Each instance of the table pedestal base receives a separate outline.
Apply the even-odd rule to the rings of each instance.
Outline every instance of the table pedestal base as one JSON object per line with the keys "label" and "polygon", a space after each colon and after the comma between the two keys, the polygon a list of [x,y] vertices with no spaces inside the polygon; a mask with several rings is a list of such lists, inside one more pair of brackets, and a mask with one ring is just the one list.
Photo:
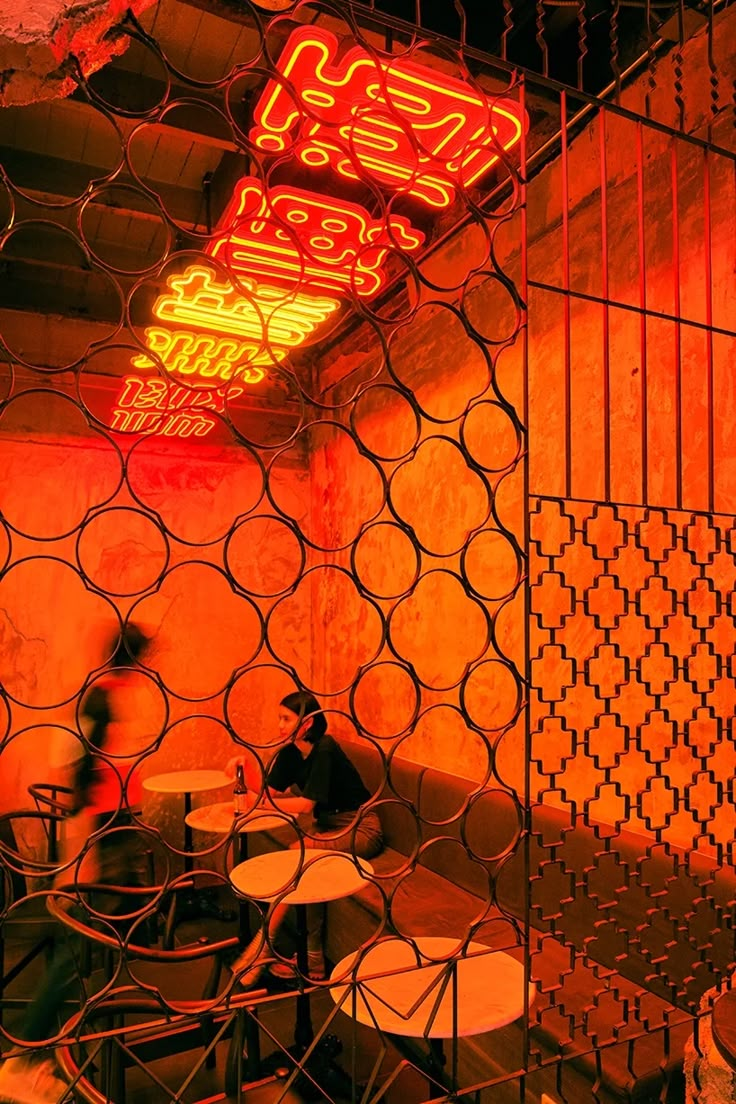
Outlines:
{"label": "table pedestal base", "polygon": [[408,1040],[406,1037],[387,1033],[387,1037],[403,1057],[413,1065],[427,1080],[428,1092],[427,1100],[431,1100],[439,1098],[444,1099],[453,1091],[445,1069],[447,1061],[442,1040],[427,1038],[428,1049],[426,1053],[422,1052],[417,1040]]}
{"label": "table pedestal base", "polygon": [[[186,920],[194,920],[206,917],[211,917],[224,922],[233,922],[237,914],[232,910],[221,909],[215,897],[216,890],[205,887],[194,887],[181,896],[177,905],[176,923]],[[184,821],[184,872],[190,875],[194,870],[193,854],[193,834],[188,819],[192,811],[192,796],[190,792],[185,792],[184,797],[185,816]]]}
{"label": "table pedestal base", "polygon": [[302,1062],[307,1048],[294,1044],[283,1051],[274,1052],[261,1061],[260,1072],[262,1076],[274,1075],[284,1079],[288,1078],[297,1066],[303,1067],[295,1079],[293,1087],[302,1098],[309,1101],[330,1098],[351,1098],[353,1087],[351,1077],[335,1062],[344,1047],[337,1035],[329,1034],[320,1039],[306,1063]]}
{"label": "table pedestal base", "polygon": [[181,895],[177,903],[176,923],[189,920],[194,920],[205,917],[211,917],[221,921],[229,923],[235,921],[237,914],[235,910],[222,908],[217,901],[216,888],[200,887]]}

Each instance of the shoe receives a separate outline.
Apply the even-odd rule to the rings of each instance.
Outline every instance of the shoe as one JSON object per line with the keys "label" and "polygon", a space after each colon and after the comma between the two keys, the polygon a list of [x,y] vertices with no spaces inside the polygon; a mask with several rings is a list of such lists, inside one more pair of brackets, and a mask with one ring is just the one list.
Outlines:
{"label": "shoe", "polygon": [[55,1063],[50,1058],[34,1062],[24,1057],[5,1059],[0,1066],[0,1101],[16,1104],[58,1104],[68,1091],[69,1085],[57,1075]]}
{"label": "shoe", "polygon": [[[299,977],[296,955],[288,960],[271,964],[268,971],[272,976],[281,980],[294,981]],[[322,981],[326,979],[326,969],[324,955],[320,951],[315,952],[309,951],[308,956],[308,978],[313,981]]]}

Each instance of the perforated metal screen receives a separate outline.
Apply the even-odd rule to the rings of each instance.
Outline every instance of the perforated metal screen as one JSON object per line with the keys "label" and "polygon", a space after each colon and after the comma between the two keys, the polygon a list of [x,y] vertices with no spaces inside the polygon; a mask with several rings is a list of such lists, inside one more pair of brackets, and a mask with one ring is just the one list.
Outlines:
{"label": "perforated metal screen", "polygon": [[[3,803],[3,1053],[28,1045],[23,1024],[45,968],[43,953],[23,958],[49,932],[73,947],[79,979],[48,1035],[81,1099],[120,1101],[125,1077],[151,1100],[197,1099],[256,1077],[254,1023],[264,1051],[289,1047],[292,993],[273,988],[247,1001],[229,971],[241,927],[228,876],[239,855],[236,831],[184,829],[185,791],[164,792],[155,779],[176,771],[219,771],[238,753],[262,776],[278,747],[277,704],[297,686],[317,695],[333,733],[358,765],[387,838],[362,891],[329,903],[324,937],[329,968],[349,955],[393,981],[385,1000],[343,968],[343,989],[301,978],[298,1061],[276,1091],[314,1098],[396,1099],[451,1091],[492,1101],[675,1101],[683,1098],[682,1056],[703,996],[729,977],[733,962],[734,477],[731,456],[734,246],[733,11],[718,6],[498,5],[486,18],[471,5],[201,5],[165,1],[120,24],[124,52],[98,73],[74,72],[74,94],[0,112],[2,244],[0,415],[0,654]],[[108,685],[108,664],[123,625],[137,624],[152,644],[127,677],[114,720],[121,747],[102,756],[124,776],[131,755],[145,784],[140,803],[120,789],[120,814],[133,822],[87,836],[82,855],[96,856],[102,839],[128,842],[115,875],[130,867],[133,835],[163,896],[145,897],[132,928],[96,917],[111,942],[102,973],[86,938],[47,918],[46,895],[71,903],[87,867],[64,849],[68,823],[48,819],[90,741],[89,695]],[[170,897],[193,869],[231,919],[179,920],[178,939],[220,941],[224,967],[208,990],[193,964],[150,961],[128,945],[157,938]],[[135,1013],[195,1032],[165,1077],[124,1016]],[[398,984],[421,951],[434,963],[418,1030]],[[277,836],[248,832],[251,855],[315,842],[314,827],[302,820]],[[188,791],[195,808],[231,802],[231,782]],[[312,1039],[304,1031],[304,990],[310,990]],[[407,963],[380,958],[398,940]],[[344,1079],[329,1069],[341,1040]],[[267,911],[252,898],[250,926]]]}

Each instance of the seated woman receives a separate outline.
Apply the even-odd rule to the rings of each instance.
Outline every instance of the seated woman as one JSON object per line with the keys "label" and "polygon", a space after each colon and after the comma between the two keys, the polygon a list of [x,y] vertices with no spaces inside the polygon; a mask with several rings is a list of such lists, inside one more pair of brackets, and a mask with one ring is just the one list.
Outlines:
{"label": "seated woman", "polygon": [[[350,852],[360,858],[371,859],[383,849],[381,824],[376,813],[368,810],[356,817],[370,796],[356,768],[340,745],[327,731],[327,721],[317,700],[306,691],[294,691],[281,700],[278,715],[279,734],[287,743],[277,752],[267,772],[263,801],[295,816],[310,814],[313,819],[305,845],[310,848]],[[260,931],[232,966],[233,972],[245,989],[255,985],[272,953],[271,949],[289,905],[277,904],[270,913],[267,936]],[[307,909],[309,976],[316,981],[325,978],[323,943],[324,905],[310,905]],[[249,762],[235,758],[228,766],[233,770],[242,761],[249,787],[256,791],[260,790],[260,781]],[[276,965],[270,969],[275,975],[293,977],[293,969]]]}

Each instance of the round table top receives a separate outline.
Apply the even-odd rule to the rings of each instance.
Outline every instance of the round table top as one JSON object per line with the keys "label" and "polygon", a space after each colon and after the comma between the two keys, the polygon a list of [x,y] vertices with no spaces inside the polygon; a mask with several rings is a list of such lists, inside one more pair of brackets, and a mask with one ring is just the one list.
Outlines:
{"label": "round table top", "polygon": [[[447,937],[418,937],[411,941],[393,937],[344,957],[332,970],[331,981],[349,979],[357,984],[330,985],[330,996],[344,1011],[359,1022],[389,1033],[411,1037],[449,1038],[477,1034],[502,1027],[521,1016],[525,1008],[524,965],[513,957],[474,941],[464,946],[461,941]],[[454,979],[451,973],[456,966],[457,1004],[455,1023]],[[528,1003],[532,1004],[535,994],[534,985],[528,984]],[[462,945],[462,958],[454,955]]]}
{"label": "round table top", "polygon": [[285,814],[274,811],[263,806],[254,808],[236,817],[233,810],[233,800],[199,807],[186,815],[185,822],[192,828],[207,832],[226,835],[235,830],[238,834],[279,828],[293,824],[293,819]]}
{"label": "round table top", "polygon": [[713,1005],[711,1024],[713,1042],[724,1061],[736,1072],[736,991],[730,990],[719,995]]}
{"label": "round table top", "polygon": [[238,892],[254,900],[268,902],[276,899],[287,904],[304,904],[329,901],[355,894],[369,883],[366,876],[374,872],[371,864],[348,853],[305,847],[303,855],[300,849],[289,849],[260,855],[234,867],[229,876],[233,885]]}
{"label": "round table top", "polygon": [[153,792],[183,794],[216,789],[226,786],[234,786],[233,779],[223,771],[217,770],[187,770],[167,772],[148,777],[142,781],[143,788]]}

